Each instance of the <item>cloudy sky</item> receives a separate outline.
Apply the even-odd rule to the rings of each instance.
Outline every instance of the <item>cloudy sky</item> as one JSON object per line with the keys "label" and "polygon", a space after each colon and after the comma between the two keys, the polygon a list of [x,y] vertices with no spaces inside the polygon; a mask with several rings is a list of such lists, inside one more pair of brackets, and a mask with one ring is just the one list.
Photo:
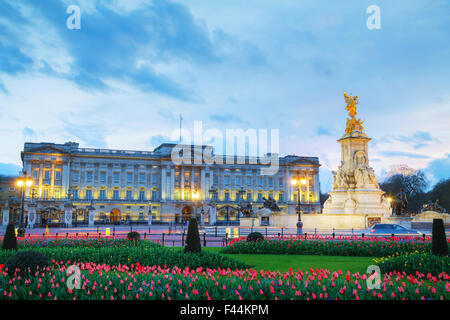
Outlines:
{"label": "cloudy sky", "polygon": [[[365,120],[366,134],[373,139],[369,145],[370,161],[380,179],[395,163],[425,170],[432,183],[450,176],[450,2],[446,0],[390,1],[373,0],[313,1],[287,0],[195,0],[183,1],[139,0],[107,1],[45,0],[39,1],[1,0],[0,8],[0,174],[15,174],[20,168],[20,154],[24,141],[61,143],[75,140],[83,147],[149,150],[168,140],[179,125],[179,114],[183,113],[183,127],[190,129],[196,120],[202,121],[204,128],[231,129],[280,129],[280,154],[318,156],[322,164],[321,183],[324,192],[329,188],[331,170],[336,169],[340,161],[340,151],[336,140],[344,133],[346,113],[342,90],[359,95],[358,116]],[[380,6],[381,30],[368,30],[366,23],[369,16],[365,9],[374,4]],[[67,29],[66,21],[71,14],[66,13],[68,5],[79,5],[81,12],[81,29]]]}

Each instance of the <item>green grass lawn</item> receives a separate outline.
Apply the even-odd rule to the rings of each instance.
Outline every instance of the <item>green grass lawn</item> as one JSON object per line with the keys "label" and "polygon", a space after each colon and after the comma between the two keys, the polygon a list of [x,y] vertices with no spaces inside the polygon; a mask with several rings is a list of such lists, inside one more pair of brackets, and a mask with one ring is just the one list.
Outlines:
{"label": "green grass lawn", "polygon": [[[362,273],[366,273],[367,267],[374,264],[371,257],[330,256],[308,255],[285,255],[263,254],[225,254],[225,255],[242,261],[250,265],[253,265],[255,269],[274,270],[279,270],[282,272],[286,272],[290,267],[295,271],[299,269],[304,271],[309,270],[309,268],[327,269],[331,271],[335,271],[339,270],[346,271],[348,270],[353,273],[357,272]],[[201,250],[212,252],[219,253],[221,248],[210,247],[206,247]]]}

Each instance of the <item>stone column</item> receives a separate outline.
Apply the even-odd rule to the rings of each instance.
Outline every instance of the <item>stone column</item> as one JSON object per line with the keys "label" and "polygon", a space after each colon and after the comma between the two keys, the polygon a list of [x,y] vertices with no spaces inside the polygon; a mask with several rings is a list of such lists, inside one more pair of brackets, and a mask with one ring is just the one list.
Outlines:
{"label": "stone column", "polygon": [[181,194],[180,198],[181,200],[185,200],[184,197],[184,186],[185,180],[184,171],[184,167],[182,164],[180,172],[180,182]]}
{"label": "stone column", "polygon": [[203,167],[201,167],[200,181],[201,187],[201,200],[203,200],[203,201],[207,199],[207,188],[206,190],[207,184],[205,180],[205,168]]}
{"label": "stone column", "polygon": [[28,215],[28,226],[29,228],[33,228],[35,223],[36,223],[36,204],[33,202],[26,204]]}
{"label": "stone column", "polygon": [[172,166],[171,168],[170,183],[170,195],[169,199],[171,200],[175,200],[174,196],[175,186],[175,167]]}
{"label": "stone column", "polygon": [[54,199],[54,193],[55,185],[54,187],[55,179],[55,164],[53,161],[51,164],[50,181],[50,183],[49,198]]}
{"label": "stone column", "polygon": [[166,184],[167,180],[166,167],[164,164],[161,168],[161,200],[165,200],[166,198],[167,189],[166,191],[167,182]]}
{"label": "stone column", "polygon": [[69,160],[66,160],[66,161],[63,166],[62,171],[62,190],[61,197],[67,197],[67,195],[69,191],[69,187],[70,171],[70,165]]}
{"label": "stone column", "polygon": [[216,222],[216,207],[214,206],[210,206],[209,209],[209,223],[210,225],[214,225]]}
{"label": "stone column", "polygon": [[72,213],[73,208],[72,203],[66,203],[64,206],[64,221],[67,227],[72,227],[72,219],[73,211]]}
{"label": "stone column", "polygon": [[151,226],[152,224],[152,208],[151,204],[149,204],[148,209],[148,226]]}
{"label": "stone column", "polygon": [[88,211],[89,220],[89,224],[87,224],[91,227],[94,226],[95,210],[95,208],[92,204],[90,205],[86,208]]}
{"label": "stone column", "polygon": [[[200,207],[200,224],[203,225],[204,225],[204,220],[205,222],[204,216],[206,213],[203,207]],[[203,213],[202,211],[203,209]]]}
{"label": "stone column", "polygon": [[9,222],[10,214],[9,205],[7,201],[3,209],[3,220],[2,222],[3,226],[7,226]]}

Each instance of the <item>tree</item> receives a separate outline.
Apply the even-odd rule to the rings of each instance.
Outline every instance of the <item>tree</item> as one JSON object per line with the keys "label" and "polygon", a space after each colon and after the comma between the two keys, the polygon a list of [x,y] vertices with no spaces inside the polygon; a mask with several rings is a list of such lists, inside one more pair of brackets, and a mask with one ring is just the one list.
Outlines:
{"label": "tree", "polygon": [[443,180],[442,180],[436,184],[432,190],[427,194],[427,200],[432,201],[433,203],[437,200],[439,200],[439,204],[444,208],[445,208],[447,212],[450,212],[450,177],[449,179]]}
{"label": "tree", "polygon": [[428,186],[428,182],[423,172],[418,170],[411,173],[405,174],[398,173],[391,176],[384,181],[384,182],[380,184],[380,188],[393,198],[394,196],[400,192],[400,189],[402,189],[407,193],[408,201],[408,211],[413,212],[419,212],[427,198],[425,191]]}
{"label": "tree", "polygon": [[186,245],[184,249],[185,254],[186,253],[200,253],[201,251],[200,235],[199,234],[197,219],[193,217],[192,216],[189,220],[188,232],[186,241]]}
{"label": "tree", "polygon": [[17,250],[18,248],[17,240],[15,232],[15,227],[13,223],[9,223],[7,226],[5,234],[2,245],[2,250],[11,250],[9,249]]}

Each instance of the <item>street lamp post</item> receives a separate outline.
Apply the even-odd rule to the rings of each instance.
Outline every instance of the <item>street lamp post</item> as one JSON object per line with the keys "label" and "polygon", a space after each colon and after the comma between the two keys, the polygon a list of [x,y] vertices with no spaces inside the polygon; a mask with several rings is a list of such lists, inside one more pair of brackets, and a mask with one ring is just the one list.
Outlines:
{"label": "street lamp post", "polygon": [[32,180],[27,178],[26,175],[26,171],[23,171],[23,178],[18,179],[17,182],[17,186],[21,188],[21,210],[19,224],[18,233],[18,237],[22,237],[25,235],[24,218],[24,205],[25,191],[26,187],[30,187],[32,184]]}
{"label": "street lamp post", "polygon": [[304,184],[305,186],[307,182],[306,179],[301,179],[293,178],[291,182],[293,186],[296,186],[298,194],[297,195],[297,212],[298,216],[297,229],[297,235],[302,235],[303,233],[302,231],[303,223],[301,220],[301,203],[302,187]]}

